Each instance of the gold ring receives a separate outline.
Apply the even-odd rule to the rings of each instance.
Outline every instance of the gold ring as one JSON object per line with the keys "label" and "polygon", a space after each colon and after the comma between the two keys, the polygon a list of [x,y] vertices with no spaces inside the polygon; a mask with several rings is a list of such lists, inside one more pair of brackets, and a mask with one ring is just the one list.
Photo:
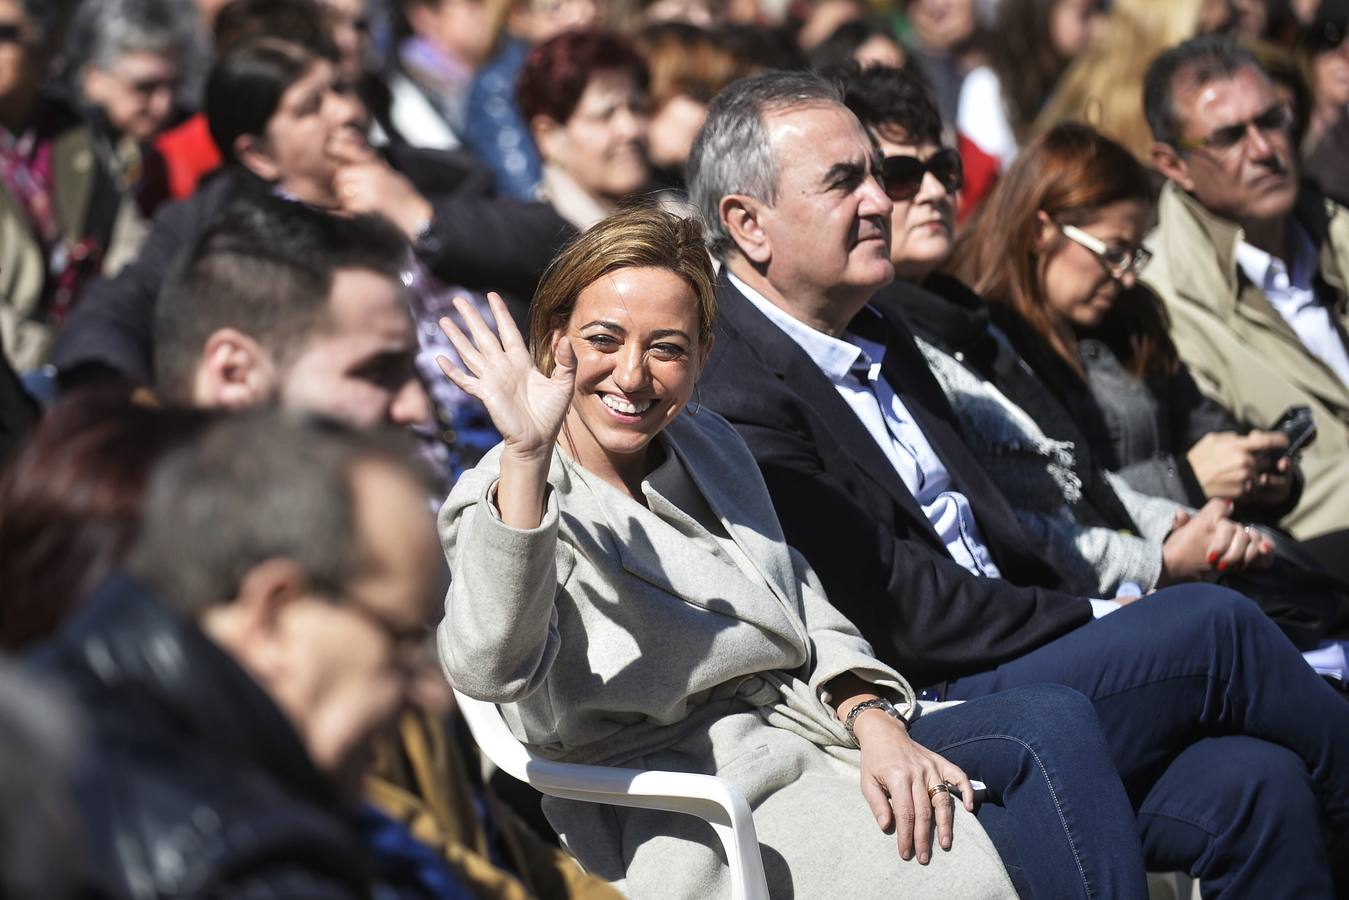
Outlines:
{"label": "gold ring", "polygon": [[934,798],[939,793],[946,793],[949,795],[951,791],[951,785],[948,783],[941,783],[928,789],[928,795],[930,800]]}

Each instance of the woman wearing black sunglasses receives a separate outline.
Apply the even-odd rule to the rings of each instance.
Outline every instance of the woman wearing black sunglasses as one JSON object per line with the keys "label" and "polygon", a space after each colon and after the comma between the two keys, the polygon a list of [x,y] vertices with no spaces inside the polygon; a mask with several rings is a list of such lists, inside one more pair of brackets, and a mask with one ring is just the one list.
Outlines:
{"label": "woman wearing black sunglasses", "polygon": [[[1176,504],[1130,497],[1127,506],[1107,482],[1091,455],[1091,447],[1053,395],[1004,340],[995,339],[986,302],[963,282],[939,271],[956,251],[952,228],[959,169],[946,163],[951,151],[940,148],[940,120],[920,77],[910,71],[871,69],[844,77],[847,104],[877,136],[886,158],[886,187],[892,198],[892,257],[898,282],[877,295],[875,304],[895,304],[911,325],[937,377],[965,422],[968,442],[1030,528],[1045,538],[1058,566],[1079,582],[1082,592],[1112,597],[1121,585],[1131,583],[1146,591],[1165,581],[1192,577],[1209,569],[1207,544],[1195,546],[1203,522],[1168,542]],[[1110,245],[1099,249],[1113,270],[1132,267],[1134,256]],[[1076,443],[1077,456],[1054,451],[1055,441]],[[1091,251],[1065,236],[1061,241],[1092,260]],[[1093,236],[1065,222],[1079,240],[1094,244]]]}

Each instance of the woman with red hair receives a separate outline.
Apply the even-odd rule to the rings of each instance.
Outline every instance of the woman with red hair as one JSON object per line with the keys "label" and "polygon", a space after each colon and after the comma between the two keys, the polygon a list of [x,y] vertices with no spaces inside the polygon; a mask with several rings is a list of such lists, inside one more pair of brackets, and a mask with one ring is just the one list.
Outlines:
{"label": "woman with red hair", "polygon": [[646,189],[651,176],[648,154],[648,70],[636,50],[625,38],[607,31],[592,29],[562,33],[533,49],[526,60],[518,86],[519,105],[543,160],[541,195],[564,218],[583,231],[617,209],[621,201]]}

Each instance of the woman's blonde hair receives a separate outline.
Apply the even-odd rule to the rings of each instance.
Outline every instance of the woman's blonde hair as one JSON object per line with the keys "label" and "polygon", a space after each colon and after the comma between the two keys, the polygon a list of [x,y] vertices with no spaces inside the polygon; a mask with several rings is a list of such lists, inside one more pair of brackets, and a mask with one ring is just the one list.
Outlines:
{"label": "woman's blonde hair", "polygon": [[1039,133],[1062,121],[1085,121],[1124,146],[1142,161],[1150,162],[1151,133],[1143,112],[1143,87],[1146,71],[1153,60],[1165,50],[1198,34],[1206,0],[1116,0],[1098,40],[1074,61],[1063,76],[1033,129]]}
{"label": "woman's blonde hair", "polygon": [[702,229],[696,221],[684,219],[647,202],[629,206],[599,222],[567,246],[546,269],[532,303],[529,336],[531,352],[540,371],[550,375],[554,367],[552,332],[566,326],[581,292],[608,273],[627,268],[655,268],[672,272],[689,286],[697,300],[699,316],[698,347],[707,348],[715,326],[716,304],[712,263],[703,242]]}

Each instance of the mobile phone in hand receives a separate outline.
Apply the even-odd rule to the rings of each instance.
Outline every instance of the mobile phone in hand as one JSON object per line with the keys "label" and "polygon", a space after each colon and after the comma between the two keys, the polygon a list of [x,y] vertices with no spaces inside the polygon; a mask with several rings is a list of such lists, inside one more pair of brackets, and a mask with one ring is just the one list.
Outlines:
{"label": "mobile phone in hand", "polygon": [[1289,444],[1276,459],[1292,458],[1315,439],[1316,432],[1315,421],[1310,407],[1303,405],[1289,406],[1271,430],[1281,432],[1288,437]]}

